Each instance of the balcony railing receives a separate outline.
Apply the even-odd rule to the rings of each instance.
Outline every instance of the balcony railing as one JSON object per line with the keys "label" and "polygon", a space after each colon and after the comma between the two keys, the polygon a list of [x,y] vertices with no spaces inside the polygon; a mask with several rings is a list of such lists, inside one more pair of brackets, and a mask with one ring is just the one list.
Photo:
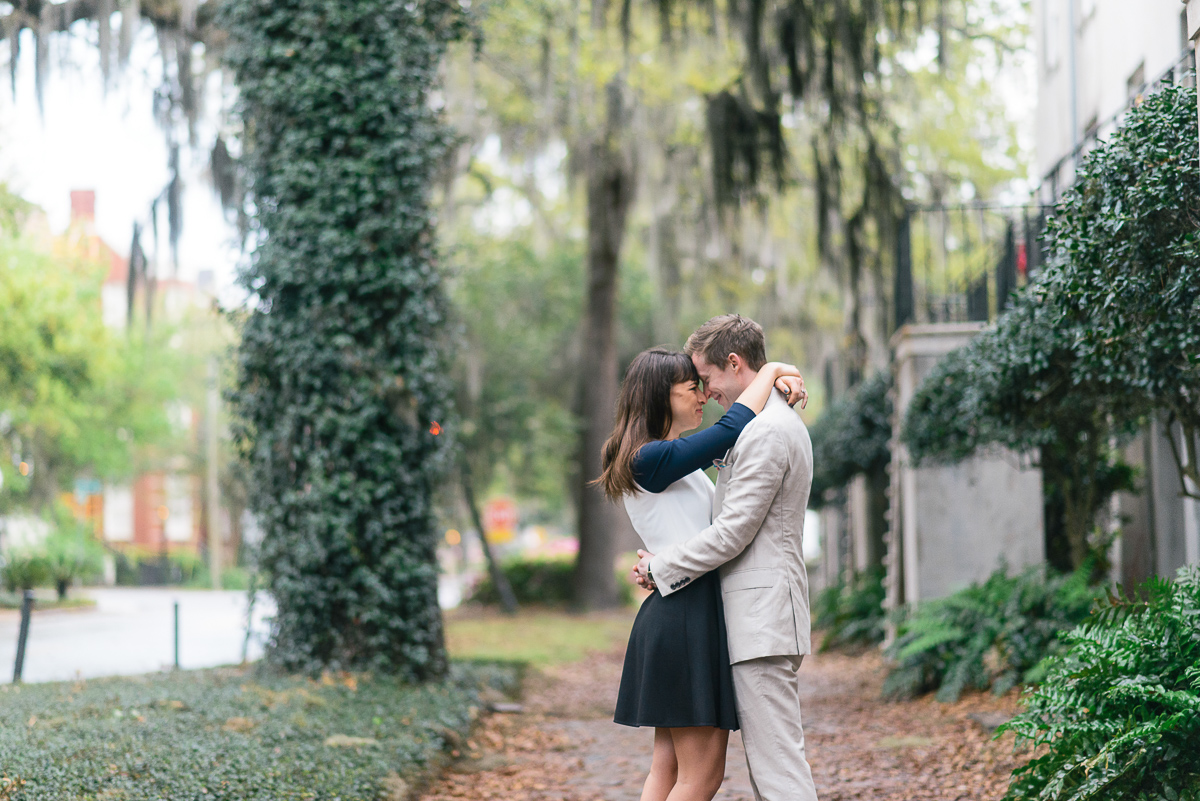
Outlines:
{"label": "balcony railing", "polygon": [[991,321],[1007,306],[1011,294],[1035,274],[1042,262],[1041,239],[1047,208],[1039,206],[992,206],[981,204],[954,206],[913,207],[901,218],[897,240],[895,283],[895,328],[908,323]]}

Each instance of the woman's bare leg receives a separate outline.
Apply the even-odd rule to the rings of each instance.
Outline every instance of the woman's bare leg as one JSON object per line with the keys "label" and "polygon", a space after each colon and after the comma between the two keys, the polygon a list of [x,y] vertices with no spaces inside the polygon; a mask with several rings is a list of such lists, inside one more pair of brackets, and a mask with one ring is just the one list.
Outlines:
{"label": "woman's bare leg", "polygon": [[665,728],[656,728],[655,732],[652,765],[644,785],[640,801],[666,801],[676,781],[678,768],[670,730]]}
{"label": "woman's bare leg", "polygon": [[729,732],[723,729],[708,727],[689,727],[669,729],[678,768],[675,785],[667,797],[668,801],[711,801],[721,786],[724,776],[727,745]]}

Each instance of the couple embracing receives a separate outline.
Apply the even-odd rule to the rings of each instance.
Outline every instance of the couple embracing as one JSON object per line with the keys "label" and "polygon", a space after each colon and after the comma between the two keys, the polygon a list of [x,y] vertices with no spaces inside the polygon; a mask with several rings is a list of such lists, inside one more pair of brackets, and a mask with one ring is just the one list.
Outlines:
{"label": "couple embracing", "polygon": [[[690,336],[683,353],[657,347],[641,353],[630,366],[620,393],[615,430],[605,445],[600,483],[611,500],[621,499],[647,549],[633,571],[638,583],[653,591],[639,611],[630,636],[615,713],[617,724],[655,727],[652,765],[641,795],[642,801],[710,801],[723,783],[728,733],[740,728],[756,801],[815,801],[816,793],[805,752],[797,672],[810,647],[808,588],[802,553],[802,529],[812,477],[812,450],[806,427],[791,407],[807,399],[800,373],[791,365],[766,362],[762,327],[735,314],[711,319]],[[685,438],[679,435],[700,426],[703,406],[710,397],[727,411],[714,426]],[[716,489],[703,469],[717,466]]]}

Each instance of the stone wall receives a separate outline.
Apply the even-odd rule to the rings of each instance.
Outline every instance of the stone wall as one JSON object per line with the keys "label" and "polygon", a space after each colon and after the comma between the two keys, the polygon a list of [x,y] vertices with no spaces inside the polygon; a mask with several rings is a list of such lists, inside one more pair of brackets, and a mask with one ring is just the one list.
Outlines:
{"label": "stone wall", "polygon": [[953,465],[914,467],[899,439],[899,428],[907,406],[921,381],[944,355],[965,344],[984,327],[982,323],[904,325],[891,341],[895,353],[894,440],[892,455],[889,526],[887,538],[887,606],[892,607],[943,597],[986,577],[1002,563],[1015,570],[1043,562],[1045,554],[1041,471],[1026,457],[1000,448]]}

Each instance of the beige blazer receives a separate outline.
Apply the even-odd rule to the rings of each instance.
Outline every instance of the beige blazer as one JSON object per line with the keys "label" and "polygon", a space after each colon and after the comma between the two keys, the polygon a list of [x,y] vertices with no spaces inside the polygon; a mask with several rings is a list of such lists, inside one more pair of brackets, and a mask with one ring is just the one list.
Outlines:
{"label": "beige blazer", "polygon": [[803,525],[812,478],[812,446],[806,425],[776,389],[764,409],[744,430],[719,467],[712,524],[684,543],[671,546],[655,556],[649,567],[661,595],[669,595],[705,573],[720,568],[731,664],[768,656],[789,656],[810,654],[810,620],[807,576],[802,554]]}

